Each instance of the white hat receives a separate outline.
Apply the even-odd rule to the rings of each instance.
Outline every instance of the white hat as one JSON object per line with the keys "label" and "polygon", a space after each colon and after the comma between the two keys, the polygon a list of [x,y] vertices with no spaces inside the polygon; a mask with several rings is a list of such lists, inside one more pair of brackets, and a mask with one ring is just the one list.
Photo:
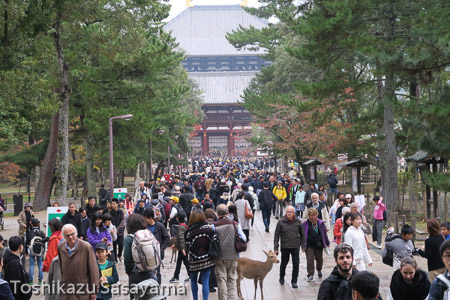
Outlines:
{"label": "white hat", "polygon": [[345,198],[352,198],[352,195],[351,194],[347,194],[346,193]]}

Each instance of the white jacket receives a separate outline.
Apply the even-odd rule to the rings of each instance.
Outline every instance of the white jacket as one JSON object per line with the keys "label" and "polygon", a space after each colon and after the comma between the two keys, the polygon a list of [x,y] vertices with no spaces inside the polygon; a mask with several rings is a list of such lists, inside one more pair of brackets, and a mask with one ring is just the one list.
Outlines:
{"label": "white jacket", "polygon": [[350,226],[347,230],[345,234],[345,243],[353,247],[354,253],[353,257],[354,257],[353,265],[356,265],[356,261],[364,260],[365,263],[370,264],[372,263],[372,261],[366,245],[365,235],[361,228],[362,227],[357,228]]}

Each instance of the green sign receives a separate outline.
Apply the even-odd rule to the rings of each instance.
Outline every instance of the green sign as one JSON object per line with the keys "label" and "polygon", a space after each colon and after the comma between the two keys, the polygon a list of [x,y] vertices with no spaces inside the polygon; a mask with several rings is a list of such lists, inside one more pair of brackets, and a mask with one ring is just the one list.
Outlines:
{"label": "green sign", "polygon": [[116,198],[120,200],[121,199],[125,200],[125,196],[127,193],[127,188],[116,188],[115,187],[114,192],[113,198]]}
{"label": "green sign", "polygon": [[51,235],[51,231],[49,225],[48,225],[50,220],[57,218],[57,219],[61,220],[65,213],[66,214],[68,210],[68,207],[48,207],[47,210],[47,228],[46,232],[48,237],[52,236]]}

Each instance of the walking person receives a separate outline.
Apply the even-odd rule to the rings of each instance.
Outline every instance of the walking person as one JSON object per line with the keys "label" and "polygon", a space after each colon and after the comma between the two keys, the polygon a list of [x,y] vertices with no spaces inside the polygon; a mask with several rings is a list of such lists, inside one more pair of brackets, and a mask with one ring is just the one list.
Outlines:
{"label": "walking person", "polygon": [[185,224],[186,214],[180,211],[177,215],[177,219],[179,223],[178,230],[176,234],[176,238],[175,243],[172,247],[172,249],[176,249],[178,252],[176,265],[173,277],[169,282],[171,283],[175,283],[179,282],[179,277],[181,269],[181,265],[184,264],[188,275],[187,279],[184,280],[189,282],[188,260],[185,248],[185,233],[188,227],[186,223]]}
{"label": "walking person", "polygon": [[117,231],[116,230],[117,239],[113,243],[113,251],[116,264],[117,263],[122,263],[122,256],[124,244],[125,219],[125,215],[123,211],[119,206],[119,200],[115,198],[111,202],[111,209],[110,214],[112,218],[112,224],[116,227]]}
{"label": "walking person", "polygon": [[314,208],[317,210],[318,214],[318,219],[322,220],[324,223],[327,230],[328,232],[330,229],[330,220],[328,211],[327,207],[323,202],[319,201],[319,194],[317,193],[312,193],[311,197],[311,201],[307,206],[308,210],[307,210],[305,215],[305,219],[308,219],[309,215],[309,208]]}
{"label": "walking person", "polygon": [[193,300],[198,300],[198,285],[197,281],[199,276],[202,284],[202,290],[203,300],[208,300],[209,296],[209,279],[211,268],[214,264],[213,258],[208,253],[211,239],[218,243],[219,243],[218,237],[212,226],[207,224],[205,216],[201,210],[192,210],[188,228],[185,234],[186,250],[188,257],[188,262]]}
{"label": "walking person", "polygon": [[295,194],[294,201],[296,212],[296,216],[299,217],[301,218],[299,219],[303,219],[303,213],[305,209],[305,199],[306,193],[301,185],[298,185],[298,188]]}
{"label": "walking person", "polygon": [[269,232],[271,213],[273,205],[274,202],[277,201],[277,198],[272,191],[273,190],[269,190],[269,183],[264,181],[263,186],[263,190],[259,193],[258,198],[258,200],[262,214],[263,222],[265,226],[265,232]]}
{"label": "walking person", "polygon": [[396,234],[393,234],[393,228],[388,229],[388,234],[385,240],[385,247],[382,253],[382,257],[385,257],[387,253],[387,248],[391,248],[393,252],[393,266],[394,270],[400,269],[400,263],[403,258],[411,255],[414,253],[415,249],[412,239],[411,241],[414,231],[414,229],[410,225],[406,224],[402,226],[400,235]]}
{"label": "walking person", "polygon": [[107,300],[112,299],[112,294],[111,285],[116,283],[119,281],[119,277],[115,263],[112,261],[107,259],[108,246],[104,243],[100,243],[96,245],[95,253],[97,257],[97,261],[100,278],[100,288],[96,299]]}
{"label": "walking person", "polygon": [[420,249],[418,251],[419,255],[427,259],[428,275],[431,283],[439,274],[443,274],[446,269],[444,263],[439,255],[439,249],[443,242],[444,242],[444,238],[440,232],[440,226],[439,222],[435,219],[428,219],[426,223],[427,225],[427,232],[429,233],[429,237],[425,241],[425,245],[424,250]]}
{"label": "walking person", "polygon": [[250,219],[248,219],[245,215],[245,210],[247,209],[251,211],[251,207],[249,203],[245,198],[245,193],[241,191],[238,195],[238,199],[235,203],[237,210],[239,222],[242,227],[243,231],[246,236],[246,239],[248,243],[250,241],[249,237],[250,227]]}
{"label": "walking person", "polygon": [[[99,273],[94,250],[90,244],[82,240],[77,237],[78,233],[76,227],[71,224],[67,224],[62,227],[63,242],[59,243],[58,247],[58,251],[61,267],[61,276],[62,294],[60,294],[60,300],[67,300],[75,298],[81,300],[92,300],[96,298],[96,292],[99,287]],[[70,288],[74,286],[79,288]]]}
{"label": "walking person", "polygon": [[[280,248],[281,252],[281,261],[279,282],[282,286],[284,282],[286,267],[289,261],[290,256],[292,257],[293,269],[291,283],[293,288],[298,288],[297,280],[299,271],[300,251],[300,247],[306,249],[305,233],[301,221],[295,216],[295,208],[289,205],[286,209],[286,215],[279,220],[276,227],[274,235],[274,251],[277,256],[279,252],[278,249]],[[279,245],[281,239],[281,248]]]}
{"label": "walking person", "polygon": [[309,282],[313,281],[314,269],[314,259],[316,262],[316,269],[318,272],[318,277],[322,278],[323,257],[323,253],[325,248],[329,248],[330,244],[328,237],[326,228],[324,222],[318,218],[318,214],[317,209],[313,207],[308,209],[309,217],[303,224],[303,226],[305,233],[306,247],[301,250],[306,252],[307,264],[307,281]]}
{"label": "walking person", "polygon": [[385,211],[386,211],[386,206],[382,203],[383,199],[378,196],[374,196],[373,199],[375,205],[374,212],[374,222],[373,226],[372,235],[373,242],[377,242],[377,248],[381,249],[382,237],[382,231],[384,227],[384,220],[383,216]]}
{"label": "walking person", "polygon": [[42,270],[44,272],[49,272],[50,267],[51,263],[55,256],[57,256],[57,247],[61,239],[63,238],[62,235],[61,228],[62,230],[62,224],[59,219],[55,218],[49,221],[48,225],[50,229],[51,233],[51,235],[48,242],[47,250]]}
{"label": "walking person", "polygon": [[282,182],[281,180],[277,182],[277,186],[273,187],[273,192],[277,198],[276,204],[275,217],[277,219],[281,218],[283,215],[284,206],[285,204],[284,203],[287,197],[287,193],[285,188],[282,186]]}
{"label": "walking person", "polygon": [[[341,217],[342,218],[337,219],[334,225],[334,236],[336,240],[336,243],[339,245],[343,239],[344,235],[343,233],[344,221],[344,217]],[[348,207],[344,207],[342,211],[343,215],[344,216],[348,213],[350,213],[350,208]]]}
{"label": "walking person", "polygon": [[9,249],[7,249],[3,258],[4,274],[4,280],[8,282],[13,295],[15,300],[29,300],[32,296],[32,289],[24,289],[23,286],[28,284],[29,282],[28,274],[26,272],[20,258],[24,250],[24,242],[22,238],[18,236],[12,236],[9,240]]}
{"label": "walking person", "polygon": [[[221,253],[221,257],[215,259],[215,273],[218,286],[218,300],[236,299],[237,297],[236,285],[237,275],[237,259],[239,258],[239,254],[236,250],[235,245],[235,239],[239,237],[244,241],[246,241],[246,237],[243,232],[240,224],[227,218],[228,212],[227,208],[225,204],[219,204],[217,208],[217,213],[219,220],[214,223],[214,226],[220,242]],[[238,237],[236,236],[236,232],[238,233]]]}
{"label": "walking person", "polygon": [[112,245],[112,238],[110,232],[102,222],[102,216],[101,214],[97,212],[92,218],[91,223],[91,227],[88,229],[87,234],[87,239],[90,244],[91,244],[93,249],[95,249],[96,244],[100,243],[101,242],[105,243],[109,246]]}
{"label": "walking person", "polygon": [[352,213],[350,218],[352,222],[352,226],[349,227],[345,234],[345,243],[349,245],[353,248],[354,252],[353,257],[353,267],[357,268],[360,272],[365,270],[365,263],[372,267],[372,260],[368,251],[366,242],[365,235],[361,227],[362,223],[362,216],[358,213]]}
{"label": "walking person", "polygon": [[[66,214],[61,218],[61,222],[63,226],[67,224],[71,224],[76,227],[77,231],[78,234],[80,238],[84,239],[86,238],[84,235],[84,230],[82,218],[80,213],[76,210],[76,206],[74,202],[69,202],[68,206],[68,210]],[[88,215],[89,217],[89,214],[87,210]]]}
{"label": "walking person", "polygon": [[33,285],[34,269],[34,265],[36,261],[38,269],[38,283],[42,285],[43,279],[43,270],[42,272],[43,264],[43,257],[45,250],[45,245],[46,241],[45,234],[40,228],[40,222],[37,218],[32,218],[31,222],[32,226],[29,236],[30,242],[28,250],[29,258],[29,283]]}

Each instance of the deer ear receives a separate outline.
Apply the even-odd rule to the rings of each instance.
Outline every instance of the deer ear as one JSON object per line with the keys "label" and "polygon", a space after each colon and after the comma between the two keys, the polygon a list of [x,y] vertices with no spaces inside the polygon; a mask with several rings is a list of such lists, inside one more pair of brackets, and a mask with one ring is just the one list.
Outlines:
{"label": "deer ear", "polygon": [[264,250],[262,250],[268,257],[269,255],[269,253]]}

